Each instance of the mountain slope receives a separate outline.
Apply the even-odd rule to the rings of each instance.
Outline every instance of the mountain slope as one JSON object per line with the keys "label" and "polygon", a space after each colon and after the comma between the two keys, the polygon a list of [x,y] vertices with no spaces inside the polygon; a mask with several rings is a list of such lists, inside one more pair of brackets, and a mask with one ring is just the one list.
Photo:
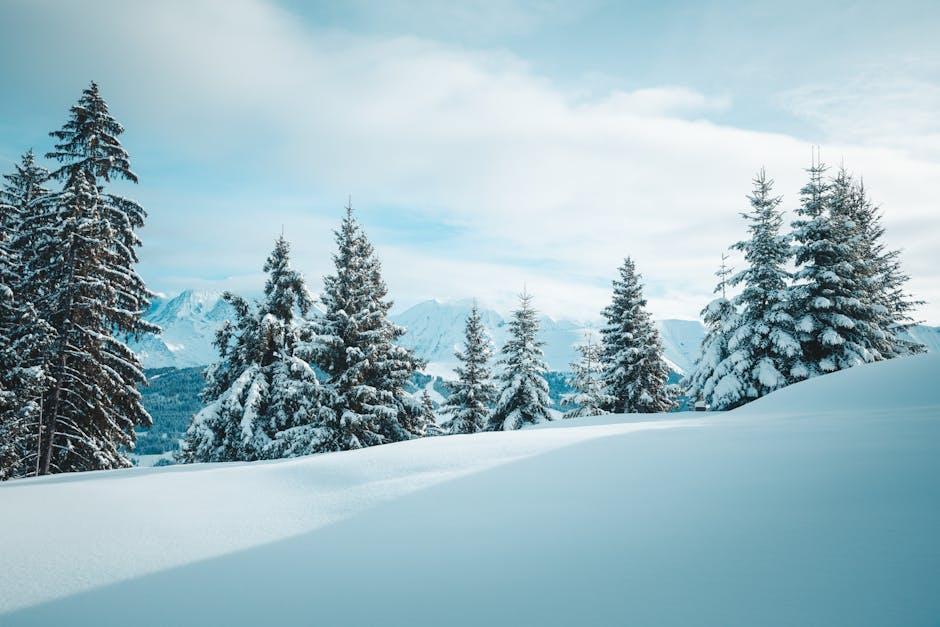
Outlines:
{"label": "mountain slope", "polygon": [[[429,362],[429,373],[449,378],[455,365],[454,350],[462,345],[465,320],[473,304],[472,300],[447,301],[429,300],[391,317],[394,322],[405,327],[407,332],[400,342]],[[578,358],[576,346],[583,342],[588,333],[593,333],[597,342],[600,334],[589,326],[566,320],[556,320],[542,315],[540,337],[546,344],[544,348],[546,362],[551,370],[565,372],[570,371],[570,364]],[[663,338],[665,356],[679,373],[689,370],[697,356],[704,329],[699,321],[665,320],[656,322]],[[505,342],[507,334],[505,319],[494,310],[481,308],[481,315],[497,350]]]}
{"label": "mountain slope", "polygon": [[620,417],[618,424],[595,425],[576,418],[542,429],[431,438],[362,450],[267,463],[223,464],[93,473],[18,481],[0,486],[0,555],[0,623],[6,626],[59,624],[88,625],[303,624],[338,624],[429,625],[535,624],[780,625],[930,625],[940,613],[935,584],[940,573],[940,414],[940,356],[921,356],[860,367],[800,383],[731,413]]}
{"label": "mountain slope", "polygon": [[232,307],[221,298],[221,292],[187,290],[170,299],[156,298],[144,316],[146,320],[159,326],[163,332],[156,336],[150,335],[130,340],[129,345],[138,355],[146,368],[178,367],[183,368],[209,364],[216,359],[217,352],[213,344],[215,333],[224,321],[232,319],[234,313]]}

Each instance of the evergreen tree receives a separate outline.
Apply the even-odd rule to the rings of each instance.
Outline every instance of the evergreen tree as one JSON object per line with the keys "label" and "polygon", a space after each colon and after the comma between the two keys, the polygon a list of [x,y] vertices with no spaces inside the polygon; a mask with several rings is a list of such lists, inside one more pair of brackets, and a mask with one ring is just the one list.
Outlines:
{"label": "evergreen tree", "polygon": [[669,369],[664,359],[661,339],[647,311],[639,275],[632,260],[628,256],[619,270],[620,277],[613,282],[614,291],[612,303],[601,312],[607,322],[602,330],[602,354],[604,362],[604,376],[605,392],[610,399],[605,409],[612,413],[648,413],[668,411],[675,407],[674,391],[668,384]]}
{"label": "evergreen tree", "polygon": [[424,429],[423,435],[428,436],[434,436],[443,434],[442,430],[438,425],[434,404],[427,387],[422,392],[421,398],[422,418]]}
{"label": "evergreen tree", "polygon": [[105,184],[115,177],[135,181],[127,154],[117,139],[123,130],[110,114],[93,83],[71,110],[70,119],[61,130],[50,134],[60,141],[48,156],[63,164],[51,176],[64,181],[62,191],[29,203],[30,211],[23,217],[14,247],[22,253],[24,283],[29,285],[38,314],[54,329],[55,339],[42,368],[52,380],[43,400],[40,473],[125,467],[130,465],[125,452],[134,448],[134,427],[150,425],[150,417],[141,405],[137,385],[145,381],[138,357],[118,338],[158,330],[141,319],[151,296],[134,269],[139,241],[135,231],[143,225],[144,211],[138,204],[105,192]]}
{"label": "evergreen tree", "polygon": [[733,270],[726,265],[727,256],[723,254],[720,269],[715,273],[719,280],[714,292],[720,295],[709,303],[701,312],[706,331],[696,363],[684,382],[688,396],[694,400],[703,400],[712,409],[725,409],[737,402],[744,396],[744,388],[741,380],[736,374],[727,360],[729,356],[728,341],[738,324],[736,311],[734,306],[727,296],[727,286],[729,277]]}
{"label": "evergreen tree", "polygon": [[501,350],[501,356],[498,362],[503,368],[498,376],[501,387],[494,411],[489,419],[488,430],[515,430],[525,425],[551,420],[549,409],[551,403],[548,393],[548,385],[544,376],[547,368],[544,362],[542,348],[545,343],[538,339],[539,323],[536,312],[531,305],[532,296],[524,291],[520,296],[520,305],[513,315],[508,325],[509,337]]}
{"label": "evergreen tree", "polygon": [[495,400],[496,388],[492,382],[489,361],[491,357],[491,342],[485,328],[478,308],[475,303],[466,321],[465,331],[464,350],[456,351],[455,355],[460,364],[456,369],[457,380],[447,383],[451,393],[444,405],[444,412],[451,417],[444,424],[444,428],[451,434],[479,432],[483,430],[489,422],[492,404]]}
{"label": "evergreen tree", "polygon": [[572,407],[565,413],[564,418],[572,418],[605,414],[604,407],[610,404],[611,400],[605,392],[602,378],[603,370],[601,360],[600,346],[593,341],[593,337],[589,337],[587,342],[577,347],[580,357],[578,361],[571,364],[573,376],[568,381],[575,391],[563,396],[561,402],[562,406]]}
{"label": "evergreen tree", "polygon": [[852,183],[844,171],[831,183],[823,178],[826,168],[822,163],[814,163],[809,170],[810,180],[801,191],[801,204],[797,211],[799,218],[793,223],[797,271],[789,296],[791,310],[794,314],[797,336],[802,346],[804,369],[793,372],[797,379],[839,370],[880,358],[872,339],[877,333],[874,307],[867,297],[863,274],[859,269],[858,246],[858,233],[846,207],[852,197]]}
{"label": "evergreen tree", "polygon": [[875,352],[884,358],[923,352],[926,348],[910,338],[907,332],[915,323],[911,313],[924,302],[914,299],[904,288],[909,278],[903,270],[900,259],[900,251],[887,249],[883,242],[884,228],[881,223],[881,211],[869,198],[862,182],[853,185],[845,200],[845,209],[852,223],[855,257],[860,260],[859,271],[868,303],[873,307],[876,330],[872,337]]}
{"label": "evergreen tree", "polygon": [[[47,380],[41,365],[43,353],[47,350],[51,331],[36,314],[31,304],[27,302],[13,289],[22,271],[18,256],[10,247],[9,231],[0,228],[0,480],[34,474],[38,457],[38,431],[41,418],[41,400]],[[4,217],[4,224],[12,224],[11,228],[16,228],[12,220],[6,222],[16,209],[11,205],[0,203],[0,216]]]}
{"label": "evergreen tree", "polygon": [[[788,287],[790,275],[786,268],[790,257],[790,240],[780,232],[784,217],[779,209],[781,198],[772,195],[773,182],[762,169],[755,179],[753,192],[749,197],[751,212],[741,214],[748,222],[749,239],[737,243],[732,247],[743,252],[747,268],[730,278],[730,284],[743,286],[741,293],[733,300],[736,311],[734,330],[728,339],[726,363],[720,364],[717,371],[721,377],[738,377],[741,385],[733,385],[730,380],[724,381],[715,408],[731,408],[785,386],[795,379],[805,378],[807,370],[801,359],[801,345],[795,338],[793,319],[788,311]],[[743,392],[735,398],[734,389]]]}
{"label": "evergreen tree", "polygon": [[326,418],[328,393],[320,384],[314,371],[298,349],[310,336],[309,326],[305,318],[313,303],[302,276],[290,266],[289,243],[281,236],[263,267],[268,276],[263,299],[252,306],[244,299],[227,292],[224,297],[235,310],[235,320],[222,326],[215,337],[221,359],[209,369],[203,396],[207,406],[194,417],[184,439],[179,459],[186,462],[243,461],[294,456],[312,452],[318,439],[320,422]]}
{"label": "evergreen tree", "polygon": [[31,212],[33,207],[47,197],[50,191],[44,186],[49,179],[49,172],[43,167],[36,163],[33,151],[29,150],[22,157],[20,162],[14,166],[13,172],[4,175],[5,182],[0,192],[0,205],[3,209],[0,215],[0,230],[6,239],[8,247],[13,247],[20,230],[19,226],[25,217]]}
{"label": "evergreen tree", "polygon": [[335,274],[325,277],[321,301],[327,311],[313,322],[314,337],[309,346],[311,358],[326,375],[326,382],[335,394],[332,417],[323,423],[317,450],[326,451],[354,449],[421,436],[426,429],[420,403],[405,393],[405,386],[422,362],[408,350],[395,344],[405,331],[388,320],[388,312],[393,303],[387,299],[387,288],[381,276],[381,265],[370,242],[353,216],[351,205],[346,207],[346,215],[336,234],[337,252],[334,256]]}

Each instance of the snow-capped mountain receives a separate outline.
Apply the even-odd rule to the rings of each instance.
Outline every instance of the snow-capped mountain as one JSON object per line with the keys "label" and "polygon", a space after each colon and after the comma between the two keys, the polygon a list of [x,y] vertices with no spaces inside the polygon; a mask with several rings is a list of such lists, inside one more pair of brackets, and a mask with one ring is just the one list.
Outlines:
{"label": "snow-capped mountain", "polygon": [[[462,345],[465,320],[473,304],[471,300],[447,301],[430,300],[419,304],[397,315],[392,316],[393,321],[407,329],[401,343],[429,362],[427,372],[449,378],[455,364],[454,351]],[[545,343],[544,350],[546,362],[552,371],[569,371],[571,363],[578,359],[576,348],[590,334],[599,339],[597,325],[588,325],[566,320],[556,320],[542,315],[540,337]],[[656,323],[663,338],[665,356],[674,370],[680,373],[687,371],[695,361],[704,330],[700,321],[662,320]],[[481,316],[495,347],[500,347],[507,337],[506,320],[496,311],[481,307]]]}
{"label": "snow-capped mountain", "polygon": [[[221,292],[187,290],[172,298],[156,298],[145,315],[145,319],[160,326],[163,331],[159,336],[148,336],[129,343],[147,368],[168,367],[182,368],[209,364],[217,358],[212,341],[219,326],[234,315],[231,306],[221,299]],[[428,300],[390,317],[408,330],[400,342],[428,362],[427,373],[449,378],[455,365],[454,350],[462,345],[465,319],[474,303],[471,299],[450,301]],[[576,347],[591,332],[598,338],[597,326],[541,316],[541,331],[546,361],[551,370],[568,372],[571,363],[577,359]],[[665,356],[673,369],[681,374],[689,371],[697,357],[704,330],[700,321],[667,319],[656,323],[662,338]],[[507,339],[506,319],[496,311],[481,306],[481,317],[493,340],[494,352]],[[912,328],[910,335],[927,347],[929,352],[940,352],[940,328],[920,325]]]}
{"label": "snow-capped mountain", "polygon": [[217,353],[212,343],[216,332],[223,322],[232,318],[234,313],[232,307],[221,298],[221,292],[187,290],[172,298],[155,298],[144,317],[148,321],[159,326],[163,330],[160,335],[148,335],[129,342],[130,347],[138,354],[146,368],[171,367],[183,368],[208,364],[216,359]]}

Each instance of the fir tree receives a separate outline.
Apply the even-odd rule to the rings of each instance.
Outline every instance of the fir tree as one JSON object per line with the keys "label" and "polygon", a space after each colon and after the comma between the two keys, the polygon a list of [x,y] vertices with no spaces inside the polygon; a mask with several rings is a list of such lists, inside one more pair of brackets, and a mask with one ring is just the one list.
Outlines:
{"label": "fir tree", "polygon": [[545,343],[538,339],[539,323],[536,312],[531,305],[532,296],[524,291],[520,296],[520,306],[514,313],[508,325],[509,337],[501,350],[501,356],[498,362],[503,368],[498,376],[501,387],[494,411],[489,419],[488,430],[515,430],[525,425],[551,420],[549,409],[551,402],[548,395],[548,384],[544,377],[547,368],[544,362],[542,348]]}
{"label": "fir tree", "polygon": [[647,310],[639,275],[632,260],[628,256],[619,270],[620,277],[613,282],[614,291],[612,303],[601,312],[607,322],[602,329],[602,354],[604,362],[604,376],[605,392],[610,400],[605,409],[612,413],[647,413],[668,411],[675,407],[674,391],[668,384],[669,369],[664,359],[661,340]]}
{"label": "fir tree", "polygon": [[111,116],[94,83],[84,93],[62,129],[50,134],[60,141],[48,156],[63,164],[51,176],[64,181],[62,191],[30,203],[30,212],[24,216],[14,247],[22,252],[25,282],[30,285],[38,313],[55,331],[55,339],[42,368],[52,380],[43,400],[40,473],[124,467],[130,465],[125,452],[134,448],[134,427],[150,425],[150,417],[142,406],[137,386],[145,381],[138,358],[118,337],[158,331],[140,318],[151,297],[134,268],[139,242],[135,230],[143,225],[144,211],[135,203],[105,192],[105,184],[115,178],[137,181],[129,166],[129,158],[117,139],[123,129]]}
{"label": "fir tree", "polygon": [[727,255],[723,254],[720,269],[715,273],[719,280],[714,292],[721,295],[711,301],[701,312],[706,332],[701,344],[700,354],[685,381],[687,395],[694,400],[703,400],[711,409],[725,409],[745,396],[742,381],[730,367],[728,341],[737,324],[736,310],[727,295],[728,280],[733,270],[726,265]]}
{"label": "fir tree", "polygon": [[593,341],[593,337],[589,337],[587,342],[577,347],[580,357],[578,361],[571,364],[573,376],[568,381],[575,391],[562,397],[561,404],[571,408],[565,413],[564,418],[572,418],[605,414],[604,407],[610,404],[611,400],[605,392],[602,378],[603,370],[601,360],[600,346]]}
{"label": "fir tree", "polygon": [[[41,416],[41,400],[47,381],[42,365],[43,354],[48,348],[51,330],[36,314],[31,304],[27,302],[13,289],[23,271],[18,256],[10,247],[10,239],[6,230],[0,230],[0,480],[35,474],[38,457],[38,435]],[[9,216],[15,211],[13,206],[0,203],[0,215]]]}
{"label": "fir tree", "polygon": [[424,426],[423,435],[428,436],[434,436],[443,434],[442,429],[438,426],[434,403],[427,388],[422,391],[421,399],[422,419]]}
{"label": "fir tree", "polygon": [[[728,338],[728,357],[718,368],[719,377],[738,377],[740,384],[734,386],[730,380],[724,381],[715,402],[715,408],[727,409],[765,395],[805,376],[807,369],[801,361],[801,345],[795,338],[793,319],[788,311],[788,287],[790,275],[786,268],[790,257],[790,244],[788,238],[780,233],[784,218],[779,208],[781,198],[772,195],[773,182],[762,169],[755,179],[753,192],[749,197],[751,212],[741,214],[748,221],[749,239],[737,243],[732,247],[743,252],[747,268],[730,278],[730,285],[742,285],[742,292],[733,300],[736,311],[734,330]],[[739,389],[742,393],[735,398],[734,389]]]}
{"label": "fir tree", "polygon": [[45,186],[50,176],[47,170],[35,162],[33,151],[29,150],[22,157],[20,162],[14,166],[13,172],[4,175],[5,182],[0,192],[0,205],[3,209],[0,215],[0,229],[7,241],[9,247],[13,247],[20,230],[19,226],[25,217],[31,212],[33,207],[49,195],[49,191]]}
{"label": "fir tree", "polygon": [[309,340],[310,330],[305,317],[312,306],[312,299],[300,274],[291,268],[288,242],[281,236],[263,267],[268,276],[264,291],[264,299],[252,305],[242,298],[227,292],[224,297],[235,310],[235,320],[222,326],[215,337],[221,359],[209,369],[203,396],[207,406],[195,416],[183,442],[180,458],[184,462],[243,461],[294,456],[312,452],[318,439],[320,422],[326,418],[324,406],[328,393],[320,384],[312,367],[300,355],[299,345]]}
{"label": "fir tree", "polygon": [[475,303],[466,321],[464,347],[462,351],[456,351],[455,355],[460,364],[456,369],[457,380],[447,383],[451,393],[444,405],[444,412],[451,417],[443,426],[451,434],[479,432],[486,428],[490,418],[492,405],[495,400],[496,388],[492,382],[489,364],[491,356],[491,342],[485,328],[478,308]]}
{"label": "fir tree", "polygon": [[317,450],[326,451],[354,449],[421,436],[425,430],[420,403],[405,393],[405,386],[422,362],[406,349],[395,344],[405,331],[388,320],[388,312],[393,303],[387,299],[387,288],[381,276],[381,265],[370,242],[353,216],[351,205],[347,206],[345,218],[336,233],[337,252],[334,256],[335,274],[325,277],[321,301],[326,311],[313,322],[314,338],[309,344],[310,357],[325,374],[327,383],[335,395],[332,417],[323,424]]}
{"label": "fir tree", "polygon": [[858,271],[868,303],[872,306],[876,329],[873,339],[875,352],[884,358],[923,352],[926,348],[912,340],[907,332],[915,323],[912,313],[923,302],[915,299],[907,292],[905,287],[909,277],[903,270],[900,258],[900,251],[887,249],[883,241],[884,229],[881,223],[881,211],[869,198],[863,182],[853,185],[845,201],[845,209],[852,223],[855,256],[860,262]]}
{"label": "fir tree", "polygon": [[877,332],[873,305],[867,298],[863,275],[859,270],[858,235],[846,206],[852,196],[852,183],[844,171],[831,183],[823,179],[826,168],[822,163],[814,163],[809,170],[810,180],[801,191],[801,204],[797,211],[799,218],[793,222],[797,271],[789,296],[791,310],[794,314],[796,332],[802,347],[804,370],[793,372],[797,379],[839,370],[881,358],[874,348],[873,338]]}

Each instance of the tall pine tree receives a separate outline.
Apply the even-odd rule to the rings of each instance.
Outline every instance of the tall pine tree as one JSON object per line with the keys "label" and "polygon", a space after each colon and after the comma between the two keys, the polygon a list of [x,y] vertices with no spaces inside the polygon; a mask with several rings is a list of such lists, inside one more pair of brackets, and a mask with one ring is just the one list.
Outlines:
{"label": "tall pine tree", "polygon": [[720,295],[711,301],[701,312],[706,332],[701,344],[700,354],[684,383],[687,395],[694,400],[702,400],[712,409],[726,409],[744,397],[744,385],[727,360],[730,354],[728,342],[737,325],[737,311],[727,295],[728,280],[733,270],[726,265],[727,255],[723,254],[720,268],[715,274],[720,278],[713,292]]}
{"label": "tall pine tree", "polygon": [[151,296],[135,269],[139,241],[135,231],[143,225],[145,211],[134,202],[106,192],[106,184],[116,177],[136,182],[137,177],[130,169],[128,156],[117,138],[124,130],[112,117],[94,82],[70,111],[70,118],[61,130],[51,133],[59,142],[48,156],[62,163],[51,175],[63,181],[63,190],[31,204],[31,210],[23,218],[15,246],[22,254],[25,282],[30,285],[38,314],[50,324],[56,336],[43,368],[52,381],[43,400],[40,473],[128,467],[126,452],[134,447],[134,427],[150,425],[150,418],[141,403],[137,385],[146,381],[138,359],[119,338],[158,330],[141,319]]}
{"label": "tall pine tree", "polygon": [[788,385],[794,379],[806,378],[807,369],[801,360],[801,346],[794,336],[794,322],[788,310],[788,287],[790,275],[786,268],[790,258],[790,240],[780,232],[784,219],[779,207],[782,198],[772,195],[773,182],[762,169],[754,180],[754,187],[749,199],[752,211],[741,214],[748,223],[749,239],[738,242],[732,247],[744,253],[746,268],[730,279],[730,285],[742,285],[742,292],[733,300],[737,312],[734,330],[728,339],[728,362],[718,368],[722,375],[738,377],[743,395],[736,399],[727,398],[731,388],[726,387],[724,397],[717,405],[728,409]]}
{"label": "tall pine tree", "polygon": [[387,288],[381,275],[381,265],[371,244],[353,215],[352,208],[348,204],[345,217],[336,233],[337,251],[334,257],[335,273],[324,278],[324,289],[320,299],[326,311],[313,322],[313,338],[309,345],[310,357],[326,375],[326,382],[335,395],[332,418],[323,423],[317,451],[330,451],[354,449],[421,436],[426,432],[427,426],[420,403],[403,391],[406,384],[422,363],[412,352],[395,344],[405,331],[387,318],[392,302],[387,297]]}
{"label": "tall pine tree", "polygon": [[844,200],[844,209],[851,222],[855,258],[859,260],[858,271],[865,298],[872,308],[874,329],[871,337],[874,351],[881,359],[923,352],[925,348],[909,336],[908,331],[915,323],[912,312],[923,302],[915,299],[907,292],[906,287],[909,277],[903,270],[900,257],[900,251],[888,249],[883,241],[885,229],[881,223],[881,211],[870,199],[862,181],[854,184]]}
{"label": "tall pine tree", "polygon": [[443,411],[450,417],[443,426],[451,434],[481,432],[488,424],[491,413],[491,407],[495,399],[496,389],[492,382],[489,364],[491,356],[491,342],[484,325],[478,308],[475,303],[466,321],[464,344],[464,348],[455,352],[455,356],[460,363],[456,368],[457,380],[447,383],[451,393],[444,405]]}
{"label": "tall pine tree", "polygon": [[602,330],[602,354],[605,365],[603,378],[606,392],[610,400],[605,409],[612,413],[649,413],[669,411],[675,407],[674,392],[668,384],[669,369],[665,361],[660,337],[647,310],[639,275],[632,260],[628,256],[619,270],[619,278],[613,281],[614,292],[612,302],[602,312],[606,322]]}
{"label": "tall pine tree", "polygon": [[210,368],[203,396],[207,406],[196,415],[184,439],[180,457],[185,462],[244,461],[295,456],[312,452],[317,440],[319,425],[328,409],[328,391],[321,386],[311,365],[301,357],[299,348],[310,336],[309,323],[305,318],[314,303],[302,276],[291,268],[289,243],[281,236],[263,267],[268,276],[262,300],[252,305],[240,297],[228,293],[223,297],[234,307],[235,320],[222,326],[215,337],[221,360]]}
{"label": "tall pine tree", "polygon": [[549,409],[551,403],[548,393],[548,385],[544,375],[547,369],[544,361],[542,349],[544,343],[538,339],[539,325],[537,313],[531,306],[532,296],[524,291],[520,296],[520,307],[514,311],[508,326],[509,337],[501,350],[501,356],[497,363],[502,367],[499,375],[500,391],[495,408],[489,420],[487,430],[515,430],[525,425],[551,420]]}
{"label": "tall pine tree", "polygon": [[801,343],[805,371],[797,373],[801,378],[839,370],[881,358],[873,348],[873,337],[877,332],[874,307],[867,297],[863,275],[859,267],[857,232],[846,205],[852,197],[852,183],[844,171],[832,182],[823,179],[827,167],[815,161],[809,169],[810,180],[801,191],[801,206],[797,209],[798,219],[793,223],[797,271],[789,298],[798,339]]}
{"label": "tall pine tree", "polygon": [[23,269],[20,257],[12,247],[12,239],[19,227],[18,222],[22,214],[14,203],[22,200],[20,194],[10,192],[17,189],[13,178],[8,176],[9,185],[4,189],[2,200],[10,200],[10,205],[0,200],[0,480],[35,474],[38,460],[38,436],[41,417],[41,401],[47,381],[42,365],[44,352],[48,350],[51,330],[36,314],[32,306],[17,289]]}
{"label": "tall pine tree", "polygon": [[562,406],[571,407],[565,414],[564,418],[571,418],[601,415],[607,413],[603,408],[612,402],[605,392],[602,379],[603,369],[601,359],[601,348],[590,336],[585,343],[578,346],[579,360],[571,364],[572,375],[569,381],[574,391],[562,397],[561,402]]}

